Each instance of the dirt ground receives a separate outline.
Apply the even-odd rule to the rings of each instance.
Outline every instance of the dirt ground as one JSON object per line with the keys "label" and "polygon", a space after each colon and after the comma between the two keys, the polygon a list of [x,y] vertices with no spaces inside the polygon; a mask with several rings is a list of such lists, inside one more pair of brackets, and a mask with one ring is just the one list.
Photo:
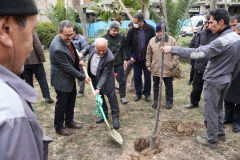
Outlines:
{"label": "dirt ground", "polygon": [[[39,122],[43,129],[44,134],[56,140],[49,145],[49,160],[194,160],[240,160],[240,133],[237,134],[232,132],[232,125],[226,125],[226,132],[227,142],[218,142],[218,149],[213,149],[197,144],[195,140],[195,136],[205,136],[206,130],[203,121],[202,112],[203,101],[200,102],[200,107],[190,110],[184,109],[184,105],[188,104],[191,91],[191,85],[187,85],[190,68],[189,64],[181,64],[182,72],[182,77],[179,79],[175,79],[173,83],[174,87],[174,97],[173,108],[167,111],[166,107],[164,85],[163,90],[162,104],[156,138],[154,151],[149,148],[156,117],[156,111],[151,107],[153,100],[149,103],[145,101],[144,95],[141,100],[137,102],[132,101],[136,95],[132,92],[127,92],[128,104],[124,105],[119,101],[120,113],[120,129],[117,130],[123,138],[123,145],[119,144],[108,135],[108,130],[105,123],[99,124],[95,123],[96,118],[93,111],[97,103],[92,96],[90,87],[86,85],[84,96],[76,99],[75,113],[74,120],[84,126],[79,130],[69,129],[73,134],[68,137],[61,136],[56,134],[53,123],[54,117],[54,111],[55,103],[51,104],[44,103],[37,80],[34,85],[39,94],[38,102],[33,106]],[[44,65],[46,70],[52,98],[56,101],[56,95],[54,90],[50,85],[49,75],[50,71],[49,59]],[[112,126],[111,112],[109,108],[109,122],[111,128]],[[120,98],[118,92],[116,97]],[[46,53],[46,58],[48,57],[48,53]],[[150,98],[153,99],[153,93]]]}

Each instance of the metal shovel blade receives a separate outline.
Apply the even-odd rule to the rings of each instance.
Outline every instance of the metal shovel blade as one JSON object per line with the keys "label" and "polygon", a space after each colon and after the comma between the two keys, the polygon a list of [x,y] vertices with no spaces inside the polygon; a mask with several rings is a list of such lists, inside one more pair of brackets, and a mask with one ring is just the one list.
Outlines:
{"label": "metal shovel blade", "polygon": [[123,140],[121,135],[114,129],[111,130],[107,133],[113,138],[120,144],[122,145],[123,144]]}

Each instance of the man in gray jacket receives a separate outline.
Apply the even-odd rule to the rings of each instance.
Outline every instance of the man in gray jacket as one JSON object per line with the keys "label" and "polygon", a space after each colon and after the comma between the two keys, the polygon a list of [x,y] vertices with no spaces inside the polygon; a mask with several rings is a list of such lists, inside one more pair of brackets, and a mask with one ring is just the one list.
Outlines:
{"label": "man in gray jacket", "polygon": [[31,103],[36,103],[37,99],[37,92],[30,86],[18,77],[17,75],[23,72],[25,59],[33,49],[33,45],[32,35],[37,24],[36,21],[36,14],[39,12],[33,0],[1,0],[0,3],[0,74],[0,150],[0,160],[14,160],[18,159],[33,160],[47,160],[48,156],[48,143],[53,140],[44,136],[41,128],[33,111]]}
{"label": "man in gray jacket", "polygon": [[203,112],[204,122],[207,129],[206,138],[196,137],[197,143],[216,149],[218,140],[226,141],[224,129],[223,120],[223,101],[224,97],[232,79],[236,77],[237,73],[239,72],[240,52],[239,48],[240,44],[240,38],[233,30],[229,25],[230,15],[225,9],[219,8],[210,11],[210,18],[209,27],[213,33],[218,33],[219,37],[206,46],[200,46],[198,49],[190,48],[173,47],[167,46],[160,48],[165,54],[170,53],[174,53],[182,57],[194,59],[208,58],[210,59],[207,66],[203,76],[204,82],[203,90],[204,106]]}

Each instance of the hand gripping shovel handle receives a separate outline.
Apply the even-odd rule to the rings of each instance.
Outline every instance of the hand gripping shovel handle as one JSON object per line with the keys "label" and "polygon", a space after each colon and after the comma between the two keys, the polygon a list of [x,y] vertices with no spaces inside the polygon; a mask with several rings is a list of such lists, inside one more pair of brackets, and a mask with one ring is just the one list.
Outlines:
{"label": "hand gripping shovel handle", "polygon": [[[107,120],[105,115],[101,106],[99,107],[101,112],[103,116],[103,118],[107,125],[110,131],[111,131],[110,127]],[[88,74],[85,66],[82,66],[86,76],[89,77],[89,75]],[[93,93],[94,95],[95,91],[91,81],[90,80],[90,85]],[[98,106],[99,106],[99,105],[98,104]]]}
{"label": "hand gripping shovel handle", "polygon": [[[90,85],[93,93],[94,95],[95,91],[93,85],[92,86],[92,81],[90,81]],[[85,67],[86,66],[82,66],[86,76],[89,77],[89,76]]]}

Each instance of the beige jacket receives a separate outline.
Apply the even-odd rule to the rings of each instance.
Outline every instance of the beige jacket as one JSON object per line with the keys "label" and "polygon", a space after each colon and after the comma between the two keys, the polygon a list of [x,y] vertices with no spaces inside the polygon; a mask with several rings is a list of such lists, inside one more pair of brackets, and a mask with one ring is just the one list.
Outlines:
{"label": "beige jacket", "polygon": [[[150,40],[147,48],[146,61],[146,67],[151,67],[151,75],[160,77],[159,76],[161,66],[162,52],[160,51],[161,43],[158,37],[156,37],[158,36],[154,37]],[[169,54],[165,54],[164,57],[163,73],[163,77],[169,77],[173,76],[173,71],[174,67],[178,65],[178,61],[179,57],[176,55]],[[171,36],[166,35],[164,45],[167,46],[177,46],[177,43],[175,39]]]}

